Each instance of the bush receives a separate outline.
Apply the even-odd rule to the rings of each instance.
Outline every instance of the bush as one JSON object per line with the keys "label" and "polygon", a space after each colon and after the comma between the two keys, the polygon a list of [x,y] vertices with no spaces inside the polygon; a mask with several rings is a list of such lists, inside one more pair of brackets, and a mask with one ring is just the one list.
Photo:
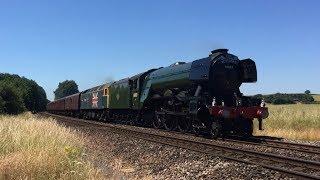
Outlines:
{"label": "bush", "polygon": [[18,114],[24,111],[25,109],[23,101],[20,94],[18,92],[13,86],[10,86],[6,84],[0,84],[0,96],[2,100],[1,100],[2,102],[0,104],[1,110],[0,110],[2,113],[11,114]]}
{"label": "bush", "polygon": [[294,104],[295,102],[289,99],[281,98],[276,98],[278,99],[274,99],[272,103],[275,104]]}
{"label": "bush", "polygon": [[301,99],[301,102],[305,103],[308,104],[306,103],[310,103],[314,102],[314,100],[313,96],[312,96],[308,94],[304,95]]}

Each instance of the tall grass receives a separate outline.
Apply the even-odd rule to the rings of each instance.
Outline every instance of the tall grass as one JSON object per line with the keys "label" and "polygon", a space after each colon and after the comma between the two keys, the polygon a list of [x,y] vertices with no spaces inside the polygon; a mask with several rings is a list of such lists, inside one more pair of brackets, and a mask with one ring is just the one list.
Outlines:
{"label": "tall grass", "polygon": [[29,114],[23,114],[25,115],[13,116],[0,116],[0,179],[98,179],[101,177],[99,171],[93,168],[88,161],[84,160],[84,139],[76,133],[69,129],[59,126],[53,119],[39,118]]}
{"label": "tall grass", "polygon": [[316,102],[320,102],[320,95],[313,95],[313,97]]}
{"label": "tall grass", "polygon": [[268,105],[270,115],[265,121],[265,128],[264,126],[265,131],[256,131],[256,135],[268,135],[282,137],[291,139],[312,140],[320,140],[320,104],[295,104],[293,105]]}

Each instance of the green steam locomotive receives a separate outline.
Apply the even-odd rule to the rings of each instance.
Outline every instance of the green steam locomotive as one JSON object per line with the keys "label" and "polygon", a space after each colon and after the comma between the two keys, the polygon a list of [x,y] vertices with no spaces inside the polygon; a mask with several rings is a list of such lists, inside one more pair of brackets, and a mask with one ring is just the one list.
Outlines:
{"label": "green steam locomotive", "polygon": [[199,134],[200,133],[215,137],[231,134],[235,134],[243,136],[251,136],[253,131],[253,120],[258,119],[259,125],[259,129],[262,129],[262,120],[268,117],[268,111],[263,100],[245,96],[240,92],[240,87],[242,83],[252,83],[257,81],[257,72],[255,62],[250,59],[239,60],[237,56],[229,53],[227,49],[215,49],[208,57],[196,60],[188,63],[182,62],[177,62],[167,67],[148,70],[140,74],[111,83],[107,83],[61,99],[52,102],[47,105],[47,111],[53,113],[93,120],[127,124],[147,127],[160,128],[172,131],[190,132]]}

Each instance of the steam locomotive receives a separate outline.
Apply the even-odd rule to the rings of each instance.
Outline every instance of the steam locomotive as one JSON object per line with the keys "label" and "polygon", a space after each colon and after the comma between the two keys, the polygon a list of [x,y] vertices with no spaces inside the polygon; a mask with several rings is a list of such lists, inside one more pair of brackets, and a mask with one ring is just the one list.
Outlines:
{"label": "steam locomotive", "polygon": [[48,112],[62,115],[107,122],[120,123],[147,127],[160,128],[172,131],[190,132],[198,134],[205,134],[215,138],[215,137],[233,134],[244,136],[251,136],[253,132],[253,120],[257,119],[259,123],[259,129],[262,130],[262,120],[268,117],[268,110],[263,100],[245,96],[240,91],[240,87],[242,83],[252,83],[257,81],[257,72],[255,62],[250,59],[239,60],[238,56],[228,53],[228,49],[216,49],[207,57],[187,63],[183,62],[177,62],[167,67],[163,67],[149,70],[131,77],[127,78],[111,83],[107,83],[84,91],[49,103],[46,108]]}

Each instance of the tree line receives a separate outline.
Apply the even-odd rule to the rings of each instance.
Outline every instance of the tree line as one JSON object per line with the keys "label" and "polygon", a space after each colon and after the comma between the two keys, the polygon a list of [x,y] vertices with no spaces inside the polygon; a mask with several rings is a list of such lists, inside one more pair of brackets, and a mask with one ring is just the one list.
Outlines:
{"label": "tree line", "polygon": [[[0,114],[17,114],[21,113],[25,111],[30,111],[34,113],[46,110],[46,105],[50,102],[47,98],[46,91],[34,81],[18,75],[5,73],[0,73]],[[55,100],[74,94],[79,92],[78,86],[75,81],[71,80],[65,80],[67,81],[60,82],[57,88],[54,92],[55,96]]]}
{"label": "tree line", "polygon": [[48,102],[46,94],[43,88],[34,81],[17,75],[5,73],[0,73],[0,114],[18,114],[22,112],[27,111],[35,112],[44,111]]}
{"label": "tree line", "polygon": [[307,104],[312,103],[314,103],[314,99],[312,95],[311,96],[310,91],[307,90],[305,93],[295,94],[291,94],[279,93],[268,95],[263,95],[259,94],[254,96],[255,98],[264,99],[265,101],[265,102],[273,104],[290,104],[303,103]]}

